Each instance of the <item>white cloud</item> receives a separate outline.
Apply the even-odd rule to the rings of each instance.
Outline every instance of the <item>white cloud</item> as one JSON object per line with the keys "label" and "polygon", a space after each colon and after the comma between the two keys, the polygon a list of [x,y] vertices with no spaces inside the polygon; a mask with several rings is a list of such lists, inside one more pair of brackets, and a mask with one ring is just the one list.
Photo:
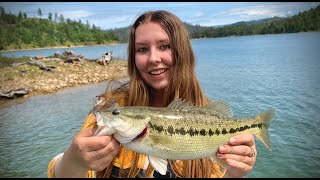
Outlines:
{"label": "white cloud", "polygon": [[205,13],[201,12],[196,12],[193,16],[193,17],[197,18],[205,16]]}
{"label": "white cloud", "polygon": [[253,18],[251,17],[258,18],[273,17],[275,16],[284,17],[288,14],[285,12],[281,11],[277,11],[274,7],[262,6],[256,6],[254,7],[247,7],[235,8],[227,11],[226,15],[234,16],[234,15],[238,16],[242,18]]}
{"label": "white cloud", "polygon": [[85,18],[89,16],[94,15],[94,13],[89,11],[83,10],[74,10],[70,11],[64,11],[58,12],[58,14],[62,14],[65,18],[68,18],[72,20],[74,19],[78,19]]}
{"label": "white cloud", "polygon": [[[267,18],[276,16],[281,17],[286,17],[291,16],[298,12],[299,11],[304,11],[316,5],[314,2],[314,4],[306,2],[292,2],[290,3],[282,3],[276,4],[272,3],[267,3],[264,5],[253,6],[245,7],[233,8],[229,10],[228,10],[224,13],[223,14],[231,16],[238,16],[242,18],[251,19]],[[320,4],[319,2],[318,5]],[[297,12],[292,12],[295,11]]]}
{"label": "white cloud", "polygon": [[95,16],[90,18],[89,21],[90,24],[94,24],[102,29],[108,29],[113,28],[124,27],[129,25],[132,24],[135,19],[135,16],[131,15],[127,15],[123,14],[125,15],[103,15]]}

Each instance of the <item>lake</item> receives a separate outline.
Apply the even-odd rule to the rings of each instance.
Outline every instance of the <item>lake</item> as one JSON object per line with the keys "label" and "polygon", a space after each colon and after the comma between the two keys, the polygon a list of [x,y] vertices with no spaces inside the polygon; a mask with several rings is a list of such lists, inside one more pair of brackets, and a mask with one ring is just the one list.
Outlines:
{"label": "lake", "polygon": [[[208,97],[214,100],[220,99],[226,101],[231,106],[235,117],[249,117],[254,116],[270,108],[275,108],[275,117],[269,128],[272,147],[272,151],[268,150],[260,141],[256,139],[258,154],[256,164],[248,177],[287,177],[297,178],[320,177],[320,157],[320,72],[320,32],[247,36],[192,40],[192,45],[194,49],[197,61],[196,73],[201,84]],[[7,104],[0,106],[0,177],[47,177],[47,165],[54,156],[64,151],[71,142],[75,133],[79,131],[86,116],[92,107],[96,95],[105,92],[106,82],[72,88],[68,88],[55,93],[14,100]],[[71,48],[76,54],[82,54],[90,58],[98,58],[106,51],[112,50],[115,56],[126,57],[126,44],[112,46],[106,46]],[[63,49],[5,52],[0,55],[14,57],[42,55],[52,55],[57,51],[63,52]]]}

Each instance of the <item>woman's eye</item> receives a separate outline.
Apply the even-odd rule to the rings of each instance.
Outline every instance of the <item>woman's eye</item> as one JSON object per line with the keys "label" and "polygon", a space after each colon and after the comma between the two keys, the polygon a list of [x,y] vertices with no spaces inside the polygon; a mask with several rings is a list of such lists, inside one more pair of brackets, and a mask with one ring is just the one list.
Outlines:
{"label": "woman's eye", "polygon": [[166,45],[162,45],[160,48],[163,50],[171,48],[170,47],[170,45],[168,44],[164,44]]}
{"label": "woman's eye", "polygon": [[136,51],[141,52],[145,52],[149,49],[145,48],[138,48],[138,50]]}

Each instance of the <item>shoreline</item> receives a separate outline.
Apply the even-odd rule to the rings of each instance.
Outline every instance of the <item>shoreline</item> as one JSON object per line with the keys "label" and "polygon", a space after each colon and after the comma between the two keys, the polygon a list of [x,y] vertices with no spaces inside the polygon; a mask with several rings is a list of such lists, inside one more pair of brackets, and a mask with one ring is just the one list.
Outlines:
{"label": "shoreline", "polygon": [[101,46],[112,46],[116,45],[125,44],[125,43],[112,42],[114,43],[105,44],[89,45],[85,45],[69,46],[57,46],[38,48],[21,49],[16,49],[4,50],[0,50],[0,53],[5,52],[13,52],[24,51],[41,50],[55,49],[59,49],[66,48],[66,49],[71,48],[88,47]]}
{"label": "shoreline", "polygon": [[5,104],[14,100],[40,95],[52,93],[68,88],[111,80],[112,79],[127,78],[127,62],[120,60],[112,60],[105,66],[93,61],[85,61],[81,63],[75,63],[71,64],[60,61],[46,61],[45,64],[49,66],[55,66],[54,70],[50,71],[45,71],[33,65],[25,64],[13,67],[9,66],[1,68],[1,76],[0,92],[7,92],[11,90],[16,90],[22,88],[26,88],[30,90],[28,93],[19,97],[9,98],[0,97],[0,105]]}
{"label": "shoreline", "polygon": [[[86,45],[68,46],[56,46],[48,47],[38,48],[20,49],[1,50],[0,49],[0,53],[3,52],[9,52],[24,51],[41,50],[52,49],[69,48],[87,47],[100,46],[111,46],[115,45],[126,44],[126,43],[113,42],[111,43],[106,44]],[[274,35],[272,34],[255,34],[251,35],[234,35],[230,36],[216,37],[212,37],[194,38],[190,38],[190,40],[198,40],[214,38],[221,38],[234,37],[249,36],[266,35]],[[316,32],[320,32],[320,31],[314,30],[315,31],[311,31],[303,32],[305,31],[296,32],[294,33],[299,33]],[[290,33],[275,33],[278,34],[292,34]]]}

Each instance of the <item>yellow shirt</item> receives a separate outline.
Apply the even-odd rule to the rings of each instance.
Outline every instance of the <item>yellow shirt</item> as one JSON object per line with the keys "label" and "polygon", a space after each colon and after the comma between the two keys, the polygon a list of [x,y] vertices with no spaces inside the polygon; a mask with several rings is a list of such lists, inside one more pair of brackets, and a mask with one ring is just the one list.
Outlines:
{"label": "yellow shirt", "polygon": [[[127,151],[126,155],[124,155],[124,150],[122,147],[120,150],[120,154],[119,158],[117,158],[114,164],[115,166],[120,167],[122,162],[123,164],[123,169],[126,169],[130,167],[132,158],[133,156],[133,152],[131,151]],[[81,129],[88,128],[92,128],[95,126],[96,122],[96,120],[95,115],[91,114],[89,114],[86,119]],[[48,165],[48,169],[47,172],[48,178],[54,178],[54,167],[57,157],[61,156],[63,154],[59,154],[50,161]],[[144,155],[140,155],[138,163],[138,168],[145,169],[145,164],[146,156]],[[94,171],[88,171],[88,173],[87,177],[89,178],[93,178],[96,176],[96,172]],[[224,172],[221,172],[221,174],[212,174],[211,177],[222,177],[224,174]],[[180,161],[175,162],[177,163],[178,167],[182,167],[183,163]],[[216,169],[220,168],[219,167],[219,165],[217,164],[213,164],[213,168]],[[180,168],[178,170],[180,174],[183,171],[182,168]]]}

